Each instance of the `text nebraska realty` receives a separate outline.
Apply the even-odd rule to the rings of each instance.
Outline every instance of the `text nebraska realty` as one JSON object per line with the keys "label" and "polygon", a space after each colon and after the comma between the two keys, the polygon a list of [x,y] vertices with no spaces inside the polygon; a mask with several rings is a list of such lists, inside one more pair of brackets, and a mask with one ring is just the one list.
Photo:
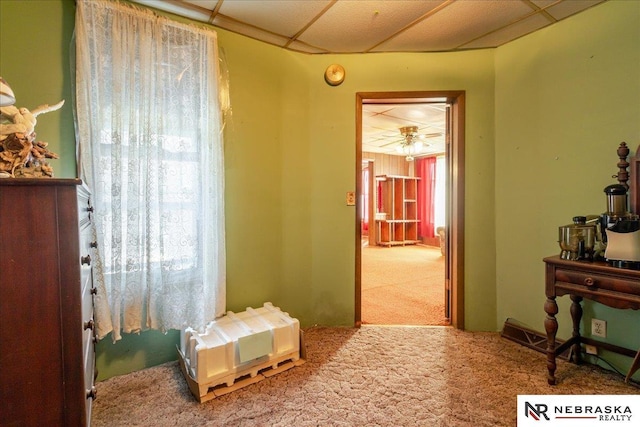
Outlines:
{"label": "text nebraska realty", "polygon": [[[553,413],[556,419],[566,418],[571,419],[582,418],[597,419],[601,421],[618,421],[631,422],[632,412],[629,406],[606,405],[602,406],[598,405],[594,406],[590,405],[567,405],[563,406],[553,406]],[[534,416],[534,414],[549,420],[547,415],[548,407],[546,404],[538,404],[532,405],[527,402],[525,404],[525,411]]]}

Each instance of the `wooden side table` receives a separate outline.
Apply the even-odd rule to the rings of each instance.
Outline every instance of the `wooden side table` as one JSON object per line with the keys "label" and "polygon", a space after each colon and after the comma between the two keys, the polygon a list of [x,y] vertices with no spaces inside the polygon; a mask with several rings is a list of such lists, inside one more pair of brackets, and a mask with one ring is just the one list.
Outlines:
{"label": "wooden side table", "polygon": [[[547,354],[548,384],[555,385],[556,356],[572,346],[572,353],[571,360],[576,363],[580,363],[580,343],[586,340],[580,336],[580,323],[582,315],[581,301],[586,298],[617,309],[640,309],[640,271],[623,269],[612,267],[603,262],[588,262],[564,260],[557,256],[544,258],[545,266],[545,291],[547,299],[544,306],[546,317],[544,324],[547,336]],[[558,312],[556,297],[569,294],[572,301],[570,310],[572,319],[573,327],[572,337],[561,345],[556,348],[555,340],[558,327],[558,323],[555,316]],[[640,366],[640,350],[639,350],[626,377],[627,381]]]}

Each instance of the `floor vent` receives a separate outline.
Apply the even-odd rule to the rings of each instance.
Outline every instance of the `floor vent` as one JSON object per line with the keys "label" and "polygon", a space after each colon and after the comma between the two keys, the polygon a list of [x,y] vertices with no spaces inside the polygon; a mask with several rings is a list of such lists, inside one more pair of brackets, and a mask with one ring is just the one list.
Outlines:
{"label": "floor vent", "polygon": [[[547,343],[546,333],[537,332],[521,325],[516,320],[509,318],[506,319],[501,335],[502,337],[518,343],[525,346],[533,349],[542,353],[546,353]],[[570,354],[570,349],[568,349],[556,357],[566,360],[569,360]],[[556,348],[564,342],[563,340],[556,339]]]}

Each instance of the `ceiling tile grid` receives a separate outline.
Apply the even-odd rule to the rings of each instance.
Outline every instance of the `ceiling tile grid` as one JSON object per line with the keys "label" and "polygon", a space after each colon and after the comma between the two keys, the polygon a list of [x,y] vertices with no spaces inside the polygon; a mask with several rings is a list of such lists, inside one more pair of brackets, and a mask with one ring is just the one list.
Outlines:
{"label": "ceiling tile grid", "polygon": [[416,51],[423,49],[430,51],[446,51],[455,50],[466,43],[515,21],[521,16],[533,13],[530,7],[521,1],[479,0],[469,0],[450,3],[436,14],[428,18],[394,38],[376,48],[376,51]]}
{"label": "ceiling tile grid", "polygon": [[446,105],[442,103],[381,104],[369,103],[362,106],[362,152],[368,152],[395,155],[403,155],[396,150],[404,139],[400,129],[407,126],[417,126],[417,133],[423,143],[423,150],[417,157],[445,153],[445,123]]}
{"label": "ceiling tile grid", "polygon": [[338,1],[312,25],[300,35],[300,40],[315,46],[321,46],[329,51],[341,53],[356,52],[365,52],[375,45],[384,41],[443,3],[443,0],[412,1]]}
{"label": "ceiling tile grid", "polygon": [[580,0],[578,1],[574,0],[552,1],[536,1],[534,0],[533,3],[538,4],[544,4],[549,7],[545,10],[557,20],[561,20],[603,2],[609,0]]}
{"label": "ceiling tile grid", "polygon": [[494,48],[608,0],[339,0],[131,0],[134,2],[212,24],[221,28],[288,49],[311,54],[385,52],[435,52],[482,48]]}
{"label": "ceiling tile grid", "polygon": [[545,16],[539,14],[535,14],[528,17],[508,26],[487,34],[460,46],[461,49],[471,49],[490,48],[493,46],[499,46],[516,39],[520,37],[524,34],[528,34],[551,24]]}

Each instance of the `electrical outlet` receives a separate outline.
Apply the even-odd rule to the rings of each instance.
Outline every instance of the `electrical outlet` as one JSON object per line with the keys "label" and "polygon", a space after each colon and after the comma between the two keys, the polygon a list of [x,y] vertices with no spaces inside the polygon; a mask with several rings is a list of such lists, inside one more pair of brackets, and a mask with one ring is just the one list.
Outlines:
{"label": "electrical outlet", "polygon": [[585,345],[585,350],[587,354],[593,355],[597,355],[597,347],[592,345]]}
{"label": "electrical outlet", "polygon": [[606,338],[606,321],[597,319],[592,319],[591,328],[591,334],[594,336],[603,337],[601,338]]}

